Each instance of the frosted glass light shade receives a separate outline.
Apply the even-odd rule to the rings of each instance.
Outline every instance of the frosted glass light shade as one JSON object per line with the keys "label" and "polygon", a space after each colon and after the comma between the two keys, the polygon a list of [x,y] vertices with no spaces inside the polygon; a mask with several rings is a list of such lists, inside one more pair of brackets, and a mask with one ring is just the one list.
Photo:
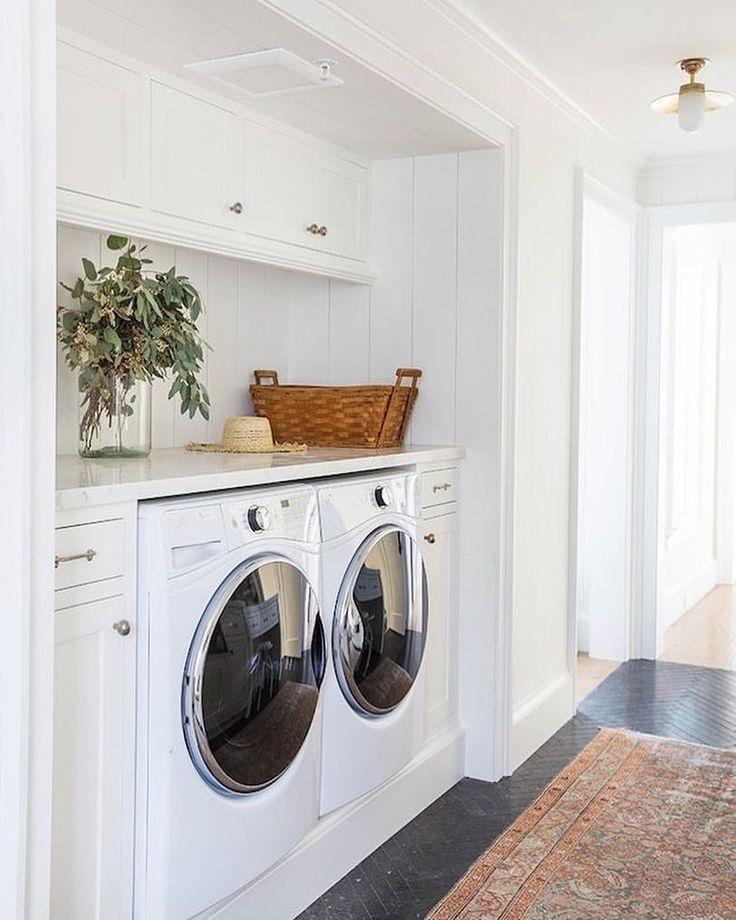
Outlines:
{"label": "frosted glass light shade", "polygon": [[681,129],[687,132],[693,132],[698,130],[702,123],[704,118],[706,108],[705,87],[701,84],[687,84],[681,88],[679,95],[678,116],[678,122]]}

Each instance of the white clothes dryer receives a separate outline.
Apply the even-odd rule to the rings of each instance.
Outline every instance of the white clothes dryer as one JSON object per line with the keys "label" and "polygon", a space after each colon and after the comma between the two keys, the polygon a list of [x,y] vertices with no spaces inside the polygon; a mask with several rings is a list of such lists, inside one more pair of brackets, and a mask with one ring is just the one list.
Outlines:
{"label": "white clothes dryer", "polygon": [[289,851],[318,820],[321,738],[321,685],[325,667],[325,644],[316,591],[319,578],[319,527],[316,491],[309,487],[284,487],[142,503],[139,519],[140,647],[136,882],[136,916],[142,920],[186,920],[241,889]]}
{"label": "white clothes dryer", "polygon": [[388,780],[412,759],[421,744],[424,708],[424,684],[422,663],[427,631],[427,583],[417,537],[418,516],[417,477],[413,474],[389,474],[379,477],[358,477],[318,487],[322,540],[322,599],[331,649],[331,665],[327,669],[323,691],[323,762],[320,811],[323,815],[355,799]]}

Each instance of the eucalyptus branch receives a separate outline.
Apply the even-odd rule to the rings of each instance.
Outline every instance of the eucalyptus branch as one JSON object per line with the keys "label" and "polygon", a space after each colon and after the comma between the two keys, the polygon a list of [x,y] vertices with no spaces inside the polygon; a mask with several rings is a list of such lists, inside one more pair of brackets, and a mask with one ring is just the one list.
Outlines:
{"label": "eucalyptus branch", "polygon": [[[138,380],[149,381],[174,376],[168,398],[179,396],[182,414],[209,416],[210,398],[205,386],[199,381],[206,344],[198,332],[197,321],[203,310],[200,294],[186,276],[176,275],[175,266],[164,272],[149,268],[153,260],[143,257],[145,246],[139,249],[125,237],[112,235],[107,238],[107,249],[121,252],[114,267],[107,266],[97,269],[91,260],[82,258],[84,276],[76,279],[74,286],[60,285],[71,294],[73,307],[59,308],[58,332],[68,366],[80,371],[79,384],[83,408],[81,437],[88,447],[98,431],[104,414],[111,419],[115,410],[113,389],[109,381],[114,377],[121,379],[124,393]],[[122,412],[130,415],[134,409],[124,401]]]}

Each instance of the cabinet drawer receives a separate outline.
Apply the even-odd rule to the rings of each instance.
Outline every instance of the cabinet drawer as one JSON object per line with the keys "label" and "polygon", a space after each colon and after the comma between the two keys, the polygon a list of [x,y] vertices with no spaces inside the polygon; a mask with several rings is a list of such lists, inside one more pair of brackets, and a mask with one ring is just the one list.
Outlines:
{"label": "cabinet drawer", "polygon": [[57,590],[86,584],[122,575],[124,563],[124,523],[122,519],[64,527],[56,529],[55,556],[55,586]]}
{"label": "cabinet drawer", "polygon": [[421,505],[425,508],[457,502],[459,495],[459,473],[457,468],[448,468],[423,473],[421,479]]}

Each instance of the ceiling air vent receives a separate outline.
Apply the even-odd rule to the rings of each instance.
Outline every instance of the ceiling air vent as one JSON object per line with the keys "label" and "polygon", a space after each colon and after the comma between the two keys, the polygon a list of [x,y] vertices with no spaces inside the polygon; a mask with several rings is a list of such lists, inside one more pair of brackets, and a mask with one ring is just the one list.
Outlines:
{"label": "ceiling air vent", "polygon": [[185,70],[209,76],[216,80],[236,87],[253,96],[267,96],[323,87],[340,85],[344,82],[333,74],[334,62],[323,58],[312,63],[283,48],[274,48],[185,65]]}

